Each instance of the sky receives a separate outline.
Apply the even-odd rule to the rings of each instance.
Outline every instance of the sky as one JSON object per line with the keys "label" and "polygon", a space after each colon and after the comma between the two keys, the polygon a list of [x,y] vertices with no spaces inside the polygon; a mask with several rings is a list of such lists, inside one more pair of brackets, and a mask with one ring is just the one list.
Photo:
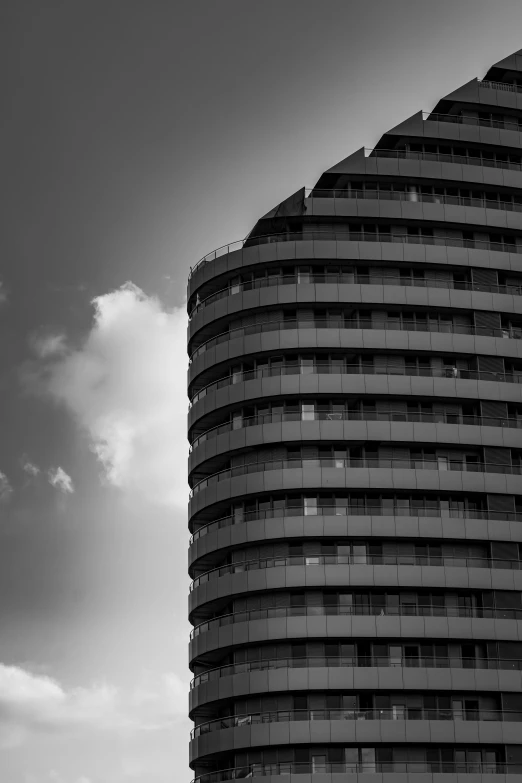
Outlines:
{"label": "sky", "polygon": [[210,250],[245,236],[259,217],[301,186],[313,186],[321,172],[362,146],[371,147],[386,130],[476,76],[482,77],[490,65],[522,47],[522,5],[519,0],[321,0],[189,0],[4,0],[0,5],[0,87],[3,107],[0,125],[0,424],[0,780],[4,783],[168,783],[189,780],[187,698],[187,549],[185,292],[188,269]]}

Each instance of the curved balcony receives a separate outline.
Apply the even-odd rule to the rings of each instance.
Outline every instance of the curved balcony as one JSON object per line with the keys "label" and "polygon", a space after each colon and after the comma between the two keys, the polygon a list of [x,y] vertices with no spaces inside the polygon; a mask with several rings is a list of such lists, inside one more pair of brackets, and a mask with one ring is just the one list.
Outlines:
{"label": "curved balcony", "polygon": [[[512,243],[500,243],[482,240],[441,237],[400,235],[396,234],[352,232],[346,229],[337,231],[304,230],[298,233],[282,233],[262,235],[238,240],[215,249],[202,258],[195,266],[190,268],[189,279],[203,266],[223,256],[243,248],[289,241],[349,241],[353,242],[368,241],[383,243],[391,242],[404,244],[433,245],[518,253],[522,253],[522,247]],[[396,150],[368,150],[374,157],[386,157],[405,158],[415,160],[434,160],[440,162],[466,163],[470,165],[488,165],[479,158],[471,158],[439,153],[419,153]],[[522,164],[510,164],[500,165],[504,161],[499,161],[498,167],[493,161],[489,161],[490,166],[497,168],[512,168],[517,171],[522,170]]]}
{"label": "curved balcony", "polygon": [[203,633],[212,629],[255,620],[261,620],[297,617],[335,617],[348,616],[429,617],[443,617],[489,619],[505,619],[518,621],[522,619],[522,609],[471,608],[466,605],[458,605],[450,607],[440,607],[429,604],[416,604],[418,605],[373,607],[369,606],[301,606],[247,610],[227,614],[201,622],[192,629],[190,636],[191,640]]}
{"label": "curved balcony", "polygon": [[[325,284],[344,285],[385,285],[407,287],[434,288],[509,295],[522,295],[522,286],[506,285],[486,285],[472,282],[444,280],[429,277],[417,278],[394,276],[356,274],[349,272],[334,272],[321,274],[304,273],[285,275],[277,275],[227,286],[199,301],[192,309],[189,314],[189,319],[208,306],[216,302],[242,292],[286,285],[312,284],[317,285]],[[344,198],[358,198],[361,196],[354,196],[352,191]],[[331,193],[336,191],[318,191],[321,195]],[[476,199],[460,199],[464,201],[479,201]],[[423,194],[419,194],[419,202],[428,199],[420,198]],[[515,206],[521,207],[518,211],[522,212],[522,203]],[[379,195],[379,190],[373,192]],[[360,191],[365,194],[369,191]],[[385,200],[383,195],[380,200]],[[394,195],[406,195],[398,193]]]}
{"label": "curved balcony", "polygon": [[190,592],[202,584],[225,575],[279,567],[303,566],[308,567],[334,565],[403,566],[456,567],[521,570],[521,561],[508,559],[493,559],[488,557],[448,556],[384,555],[361,554],[363,555],[312,555],[271,557],[248,561],[237,562],[212,569],[195,578],[191,583]]}
{"label": "curved balcony", "polygon": [[489,118],[481,118],[477,116],[443,114],[432,112],[422,112],[424,121],[444,122],[463,125],[470,125],[518,132],[522,132],[522,124],[515,120],[496,120]]}
{"label": "curved balcony", "polygon": [[449,378],[456,379],[522,384],[522,374],[490,372],[470,370],[463,370],[457,367],[434,368],[404,367],[389,367],[384,369],[370,365],[354,364],[341,365],[328,362],[303,367],[295,366],[266,367],[233,374],[212,382],[195,392],[190,400],[190,407],[210,393],[229,386],[248,381],[274,377],[317,374],[336,375],[348,374],[367,375],[399,375],[411,377]]}
{"label": "curved balcony", "polygon": [[522,86],[512,83],[505,83],[487,80],[477,80],[478,86],[482,88],[493,89],[503,91],[518,93],[522,93]]}
{"label": "curved balcony", "polygon": [[211,348],[237,338],[277,331],[313,329],[341,329],[364,330],[407,331],[429,333],[437,333],[480,336],[509,339],[522,339],[522,328],[494,328],[460,324],[419,322],[405,320],[401,323],[390,321],[377,324],[367,320],[358,319],[341,321],[333,319],[317,318],[312,321],[284,320],[272,321],[236,328],[219,334],[205,341],[192,352],[189,359],[189,364]]}
{"label": "curved balcony", "polygon": [[522,419],[506,417],[488,417],[457,414],[395,411],[342,411],[338,412],[316,411],[309,411],[305,413],[297,412],[288,412],[264,414],[243,418],[238,421],[230,421],[207,430],[193,439],[190,445],[190,452],[204,442],[226,433],[260,425],[289,422],[322,421],[368,421],[418,423],[444,424],[489,427],[498,427],[522,429]]}
{"label": "curved balcony", "polygon": [[425,470],[438,470],[480,473],[492,473],[510,475],[522,475],[522,465],[506,465],[494,463],[466,462],[459,460],[430,460],[410,458],[387,459],[383,458],[349,458],[295,459],[291,458],[247,464],[225,469],[217,472],[196,482],[189,493],[191,498],[198,492],[217,482],[249,474],[276,470],[279,471],[287,469],[326,468],[343,469],[352,468],[373,468]]}
{"label": "curved balcony", "polygon": [[267,659],[234,664],[229,664],[211,669],[194,676],[190,684],[190,691],[202,684],[215,681],[225,677],[254,672],[278,670],[282,669],[339,668],[353,667],[362,668],[411,668],[464,669],[516,671],[522,671],[522,659],[478,659],[439,657],[433,657],[403,658],[399,661],[386,657],[372,656],[361,659],[354,656],[335,657],[329,656],[313,656],[315,657]]}
{"label": "curved balcony", "polygon": [[354,516],[354,517],[391,516],[460,519],[522,521],[522,512],[499,512],[475,509],[467,511],[463,509],[444,509],[438,507],[395,505],[387,507],[359,504],[353,505],[322,506],[314,510],[300,506],[261,510],[226,516],[203,525],[193,532],[190,538],[190,545],[205,536],[226,528],[252,521],[262,521],[268,519],[281,519],[285,517],[299,517]]}
{"label": "curved balcony", "polygon": [[332,721],[381,720],[453,721],[457,720],[478,721],[522,722],[522,713],[510,710],[475,710],[468,712],[462,709],[452,709],[410,708],[404,707],[392,708],[347,709],[343,708],[299,710],[291,710],[271,711],[233,716],[215,719],[198,725],[191,732],[191,740],[214,731],[264,723],[275,723],[295,721]]}
{"label": "curved balcony", "polygon": [[473,156],[464,156],[451,153],[429,152],[399,149],[365,148],[365,153],[367,157],[373,157],[399,159],[426,161],[441,163],[455,163],[461,165],[467,165],[500,169],[515,171],[522,171],[521,155],[517,154],[519,161],[510,161],[499,158],[486,157],[485,154]]}
{"label": "curved balcony", "polygon": [[[359,762],[324,762],[319,764],[311,762],[275,762],[267,764],[262,763],[205,773],[194,778],[190,783],[226,783],[230,781],[256,777],[299,775],[307,775],[309,781],[311,774],[347,774],[404,773],[453,774],[492,774],[505,775],[511,773],[522,773],[522,765],[514,763],[479,761],[440,762],[406,761],[373,762],[369,763]],[[395,776],[390,778],[390,782],[398,780]]]}

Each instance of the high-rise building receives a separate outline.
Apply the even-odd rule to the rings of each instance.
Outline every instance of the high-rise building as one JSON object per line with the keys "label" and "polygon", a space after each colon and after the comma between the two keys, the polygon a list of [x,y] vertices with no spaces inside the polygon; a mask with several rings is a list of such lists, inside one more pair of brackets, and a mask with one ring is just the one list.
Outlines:
{"label": "high-rise building", "polygon": [[261,218],[246,240],[212,252],[192,270],[189,285],[190,572],[191,668],[191,763],[197,783],[219,783],[249,777],[341,782],[378,772],[390,780],[429,781],[435,774],[522,775],[522,49],[439,101],[430,113],[419,112],[385,134],[373,150],[361,149],[323,173],[313,188],[300,190]]}

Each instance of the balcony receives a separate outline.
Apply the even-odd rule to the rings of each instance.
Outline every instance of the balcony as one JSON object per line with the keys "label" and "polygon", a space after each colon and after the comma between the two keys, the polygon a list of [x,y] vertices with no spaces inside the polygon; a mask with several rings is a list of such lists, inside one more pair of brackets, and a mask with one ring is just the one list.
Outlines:
{"label": "balcony", "polygon": [[520,132],[522,131],[522,124],[518,123],[516,119],[510,120],[499,120],[463,115],[440,114],[432,112],[423,112],[422,115],[424,121],[444,122],[464,125],[468,125]]}
{"label": "balcony", "polygon": [[220,616],[201,622],[192,629],[190,636],[191,640],[205,632],[233,624],[261,620],[301,617],[344,617],[363,616],[386,617],[419,617],[426,618],[435,617],[485,619],[503,619],[520,621],[522,617],[522,609],[508,608],[493,608],[473,607],[466,604],[447,606],[436,606],[432,604],[413,603],[406,605],[386,605],[382,606],[358,605],[326,606],[299,606],[246,610]]}
{"label": "balcony", "polygon": [[218,482],[256,473],[297,469],[316,468],[345,469],[370,469],[452,471],[472,473],[491,473],[522,476],[522,464],[503,464],[478,462],[467,462],[463,460],[452,460],[442,457],[432,460],[425,459],[407,458],[388,459],[384,458],[333,458],[303,459],[294,458],[252,463],[237,466],[219,471],[197,481],[189,492],[191,498],[200,491]]}
{"label": "balcony", "polygon": [[252,521],[262,521],[268,519],[280,519],[285,517],[308,516],[353,516],[358,517],[369,516],[392,516],[423,518],[433,518],[502,520],[522,522],[522,512],[497,512],[484,509],[444,508],[438,507],[399,505],[384,506],[359,504],[348,505],[322,506],[312,508],[301,506],[294,506],[240,513],[226,516],[203,525],[194,532],[190,539],[190,545],[207,535],[238,524],[242,524]]}
{"label": "balcony", "polygon": [[425,657],[393,659],[389,657],[370,656],[362,658],[355,656],[334,657],[330,656],[314,656],[316,657],[266,659],[226,665],[205,671],[195,676],[190,683],[191,690],[207,682],[212,682],[225,677],[254,672],[284,669],[317,668],[426,668],[494,670],[513,671],[522,671],[522,659],[491,659],[436,657]]}
{"label": "balcony", "polygon": [[522,93],[522,86],[517,84],[497,82],[493,81],[485,80],[477,80],[479,87],[489,89],[518,93]]}
{"label": "balcony", "polygon": [[461,155],[449,153],[417,151],[400,149],[387,149],[375,148],[371,149],[365,148],[365,157],[374,158],[403,159],[407,160],[428,161],[439,163],[449,163],[461,165],[467,165],[500,169],[514,171],[522,171],[522,162],[516,161],[504,160],[500,157],[496,158],[486,157],[486,155]]}
{"label": "balcony", "polygon": [[492,774],[505,775],[511,773],[522,773],[522,765],[514,763],[511,764],[497,761],[480,761],[441,762],[419,761],[353,762],[322,762],[318,764],[311,762],[307,763],[293,762],[275,762],[267,764],[255,764],[202,774],[193,779],[192,783],[226,783],[230,781],[256,777],[268,777],[278,775],[307,775],[307,783],[311,774],[325,773],[330,774],[398,773],[459,774]]}
{"label": "balcony", "polygon": [[316,411],[261,414],[251,417],[241,418],[213,427],[194,438],[190,446],[190,451],[205,442],[223,434],[251,427],[277,423],[316,421],[346,421],[426,423],[489,427],[498,427],[522,429],[522,418],[510,418],[474,416],[459,414],[431,413],[426,412],[351,410],[335,412],[320,411]]}
{"label": "balcony", "polygon": [[325,374],[330,375],[356,374],[361,375],[398,375],[412,377],[446,378],[522,384],[522,373],[501,373],[463,369],[456,367],[448,367],[438,368],[413,366],[380,368],[372,365],[354,364],[345,364],[341,365],[327,362],[304,366],[294,365],[267,367],[236,373],[213,382],[195,392],[190,401],[190,406],[194,405],[208,394],[238,383],[277,377],[301,375]]}
{"label": "balcony", "polygon": [[[285,233],[248,237],[223,246],[209,253],[190,269],[189,280],[198,269],[224,255],[248,247],[291,241],[363,241],[403,243],[427,245],[450,246],[506,252],[522,253],[522,247],[514,243],[500,243],[483,240],[422,236],[411,236],[399,234],[376,234],[357,232],[350,232],[345,229],[337,231],[322,231],[304,230],[298,233]],[[460,156],[435,153],[420,153],[395,150],[376,150],[371,152],[373,157],[392,157],[416,160],[436,160],[440,162],[450,162],[465,163],[469,165],[488,165],[493,166],[495,162],[488,159],[464,158]],[[513,168],[513,170],[522,170],[522,164],[510,164],[499,160],[497,168]]]}
{"label": "balcony", "polygon": [[[228,286],[198,302],[192,309],[189,315],[190,320],[199,312],[215,302],[243,292],[285,285],[320,285],[324,284],[345,285],[387,285],[407,287],[436,288],[450,290],[461,290],[512,295],[522,295],[522,286],[504,285],[487,285],[462,281],[443,280],[429,277],[420,278],[354,274],[349,272],[333,273],[322,274],[308,273],[300,273],[296,275],[273,275],[269,277]],[[520,209],[522,213],[522,204],[520,204]],[[367,194],[369,191],[360,191]]]}
{"label": "balcony", "polygon": [[494,559],[487,557],[432,555],[419,556],[415,555],[374,555],[365,553],[346,555],[322,555],[282,556],[232,563],[212,569],[200,575],[191,582],[190,593],[201,585],[227,575],[280,567],[351,566],[357,565],[372,566],[407,566],[476,568],[521,570],[521,564],[520,560],[500,559]]}
{"label": "balcony", "polygon": [[522,339],[522,327],[515,327],[495,328],[476,326],[469,324],[455,324],[449,321],[442,322],[436,321],[390,320],[379,322],[361,318],[354,319],[316,318],[310,321],[300,320],[279,320],[250,325],[229,330],[207,340],[200,345],[190,355],[189,364],[205,352],[214,347],[234,339],[271,332],[278,331],[313,329],[333,329],[407,331],[482,336],[510,339]]}
{"label": "balcony", "polygon": [[200,724],[191,731],[191,739],[216,731],[253,725],[272,723],[285,723],[293,721],[355,721],[364,720],[381,721],[385,720],[446,721],[507,721],[522,722],[522,713],[508,710],[479,710],[451,709],[409,708],[401,706],[397,707],[383,708],[357,709],[344,708],[299,710],[283,710],[233,716],[220,718]]}

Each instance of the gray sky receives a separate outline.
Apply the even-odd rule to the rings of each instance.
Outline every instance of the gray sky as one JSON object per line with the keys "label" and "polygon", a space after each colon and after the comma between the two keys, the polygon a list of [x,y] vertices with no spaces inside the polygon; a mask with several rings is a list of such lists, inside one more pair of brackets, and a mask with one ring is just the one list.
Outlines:
{"label": "gray sky", "polygon": [[0,9],[2,119],[0,126],[2,229],[0,233],[0,393],[2,425],[0,444],[0,773],[3,783],[159,783],[191,779],[187,768],[186,671],[186,528],[183,433],[187,403],[184,389],[182,305],[189,266],[214,247],[245,236],[258,217],[301,186],[311,186],[322,171],[361,146],[372,146],[384,131],[475,76],[483,76],[490,64],[522,47],[522,6],[518,0],[364,0],[177,1],[173,0],[4,0]]}

